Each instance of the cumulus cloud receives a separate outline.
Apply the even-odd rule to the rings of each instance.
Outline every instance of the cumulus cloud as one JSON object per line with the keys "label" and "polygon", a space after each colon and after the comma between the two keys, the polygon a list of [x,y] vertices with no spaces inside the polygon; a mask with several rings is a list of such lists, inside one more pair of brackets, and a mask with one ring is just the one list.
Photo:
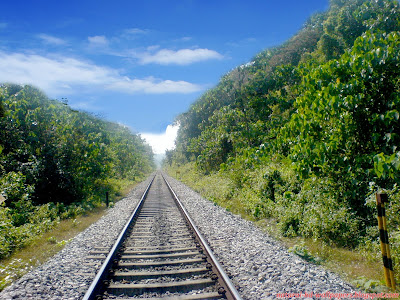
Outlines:
{"label": "cumulus cloud", "polygon": [[128,28],[130,29],[126,29],[122,32],[125,34],[131,35],[146,34],[150,31],[148,30],[147,30],[136,28]]}
{"label": "cumulus cloud", "polygon": [[180,39],[179,40],[179,41],[183,41],[184,42],[192,40],[192,37],[184,37]]}
{"label": "cumulus cloud", "polygon": [[170,93],[189,93],[201,90],[201,86],[184,81],[179,81],[163,80],[150,77],[142,79],[132,79],[126,76],[121,75],[117,70],[69,57],[59,56],[46,57],[41,55],[20,53],[7,53],[0,51],[0,82],[11,82],[23,84],[31,84],[39,87],[52,96],[74,92],[76,87],[97,88],[102,88],[110,90],[115,90],[125,93],[151,93],[155,94]]}
{"label": "cumulus cloud", "polygon": [[88,111],[93,111],[91,112],[98,111],[102,111],[103,109],[103,107],[99,107],[99,104],[94,100],[90,100],[88,101],[83,101],[71,104],[69,105],[74,109]]}
{"label": "cumulus cloud", "polygon": [[62,45],[66,45],[68,43],[64,40],[50,35],[44,34],[39,34],[37,37],[41,39],[47,44],[55,45],[58,46]]}
{"label": "cumulus cloud", "polygon": [[124,30],[123,30],[119,36],[119,38],[130,40],[133,40],[145,36],[151,32],[151,31],[147,29],[133,28],[129,28]]}
{"label": "cumulus cloud", "polygon": [[221,59],[224,57],[214,50],[204,49],[182,49],[177,51],[166,49],[162,49],[154,53],[148,52],[137,54],[140,64],[148,64],[153,63],[165,65],[173,64],[182,65],[186,65],[198,62],[215,59]]}
{"label": "cumulus cloud", "polygon": [[33,84],[51,93],[61,90],[67,89],[72,85],[84,82],[88,84],[101,84],[118,75],[115,71],[72,58],[64,57],[53,57],[51,58],[33,54],[15,53],[8,54],[0,51],[0,82],[12,82],[24,84]]}
{"label": "cumulus cloud", "polygon": [[157,154],[164,154],[166,150],[169,150],[174,149],[175,145],[175,141],[179,127],[179,125],[168,125],[164,133],[159,134],[147,133],[141,133],[141,135],[148,143],[152,148],[154,153]]}
{"label": "cumulus cloud", "polygon": [[191,93],[196,92],[202,90],[201,86],[184,81],[179,81],[163,80],[157,79],[153,77],[149,77],[142,79],[131,79],[126,77],[121,80],[116,81],[108,85],[108,89],[118,90],[122,90],[131,93],[142,92],[152,94],[175,93]]}
{"label": "cumulus cloud", "polygon": [[102,47],[107,46],[109,42],[105,36],[91,36],[93,37],[88,37],[89,45],[95,47]]}

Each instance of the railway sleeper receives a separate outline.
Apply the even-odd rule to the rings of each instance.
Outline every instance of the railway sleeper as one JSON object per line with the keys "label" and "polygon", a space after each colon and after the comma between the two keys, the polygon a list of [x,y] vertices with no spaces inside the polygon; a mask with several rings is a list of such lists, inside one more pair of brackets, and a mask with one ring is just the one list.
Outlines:
{"label": "railway sleeper", "polygon": [[[193,239],[191,236],[190,232],[187,231],[187,232],[176,233],[176,234],[169,236],[164,236],[164,238],[169,239],[178,239],[182,237],[189,237],[186,239]],[[132,241],[144,239],[148,239],[161,238],[155,235],[136,235],[131,238]]]}
{"label": "railway sleeper", "polygon": [[177,253],[159,254],[143,254],[127,255],[125,252],[121,257],[121,259],[127,260],[134,259],[151,259],[170,258],[189,257],[200,255],[200,252],[196,251],[192,251],[188,252]]}
{"label": "railway sleeper", "polygon": [[124,254],[165,254],[179,252],[184,252],[189,251],[196,250],[199,248],[195,247],[186,247],[182,248],[169,248],[150,250],[130,250],[133,248],[127,248],[125,252],[124,250]]}
{"label": "railway sleeper", "polygon": [[116,271],[113,276],[113,280],[137,280],[149,278],[155,278],[163,276],[176,277],[185,277],[194,275],[203,274],[211,271],[205,267],[201,267],[199,268],[192,268],[176,270],[166,270],[147,272],[146,271],[134,272],[130,271],[126,272],[120,271]]}
{"label": "railway sleeper", "polygon": [[[171,249],[171,246],[165,246],[159,245],[151,246],[145,245],[147,246],[138,246],[136,245],[132,247],[130,246],[129,246],[124,249],[129,250],[137,251],[146,250],[162,250]],[[198,248],[201,246],[197,243],[195,243],[195,246]],[[178,247],[173,247],[176,248],[180,248]]]}
{"label": "railway sleeper", "polygon": [[173,260],[168,260],[156,262],[119,262],[117,266],[119,268],[128,268],[135,269],[152,267],[174,265],[192,264],[205,262],[205,259],[201,258],[189,258],[191,259]]}
{"label": "railway sleeper", "polygon": [[198,289],[204,289],[213,285],[215,285],[215,281],[207,278],[207,279],[188,280],[176,282],[155,283],[147,284],[116,284],[112,283],[108,286],[107,291],[109,294],[119,295],[123,294],[129,296],[133,296],[138,295],[149,292],[165,293],[166,292],[176,292],[187,293],[193,290]]}
{"label": "railway sleeper", "polygon": [[[160,298],[148,297],[146,297],[146,299],[151,300],[203,300],[201,299],[207,300],[220,299],[224,297],[220,294],[216,292],[208,292],[208,293],[188,294],[181,296],[168,296]],[[128,298],[118,298],[114,299],[113,297],[113,300],[125,300]]]}
{"label": "railway sleeper", "polygon": [[[153,250],[134,250],[134,248],[126,248],[128,249],[123,252],[124,255],[135,255],[152,254],[156,255],[157,254],[165,254],[179,252],[184,252],[191,251],[199,249],[195,247],[186,247],[184,248],[169,248]],[[96,250],[95,251],[91,251],[88,253],[92,255],[99,254],[104,254],[106,255],[110,252],[106,250]]]}

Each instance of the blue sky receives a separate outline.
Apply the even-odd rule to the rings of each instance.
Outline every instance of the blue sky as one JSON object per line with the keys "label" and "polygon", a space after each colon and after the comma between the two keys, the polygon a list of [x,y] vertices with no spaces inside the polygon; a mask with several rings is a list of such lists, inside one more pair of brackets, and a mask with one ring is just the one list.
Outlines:
{"label": "blue sky", "polygon": [[281,44],[297,32],[311,15],[328,9],[328,0],[249,0],[245,1],[231,0],[127,0],[123,1],[79,0],[59,1],[30,0],[26,1],[3,1],[0,19],[0,81],[34,85],[40,88],[51,98],[66,98],[72,107],[91,112],[112,121],[124,124],[147,139],[156,152],[161,152],[168,144],[170,148],[177,129],[170,126],[178,114],[185,112],[200,95],[217,84],[221,76],[238,66],[248,62],[259,52],[267,48]]}

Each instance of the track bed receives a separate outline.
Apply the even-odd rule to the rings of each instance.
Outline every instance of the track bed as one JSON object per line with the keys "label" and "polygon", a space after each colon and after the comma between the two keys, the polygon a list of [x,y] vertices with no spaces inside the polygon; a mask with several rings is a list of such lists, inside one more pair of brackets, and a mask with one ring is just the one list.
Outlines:
{"label": "track bed", "polygon": [[240,299],[235,290],[232,294],[232,286],[227,286],[226,281],[229,281],[223,271],[209,252],[211,251],[199,235],[196,228],[173,192],[161,174],[157,174],[148,188],[131,219],[126,226],[124,236],[121,241],[117,241],[112,250],[99,248],[91,252],[92,255],[108,255],[103,267],[84,299],[133,299],[137,298],[158,299]]}

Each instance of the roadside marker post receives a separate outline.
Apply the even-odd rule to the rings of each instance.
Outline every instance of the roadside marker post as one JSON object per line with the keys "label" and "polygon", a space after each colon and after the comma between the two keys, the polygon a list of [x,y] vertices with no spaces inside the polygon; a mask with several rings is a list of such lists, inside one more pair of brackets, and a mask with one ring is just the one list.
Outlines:
{"label": "roadside marker post", "polygon": [[380,236],[380,242],[383,261],[384,267],[384,272],[386,283],[386,285],[394,290],[395,289],[395,285],[393,269],[393,264],[390,253],[389,242],[389,238],[387,230],[386,216],[384,203],[388,203],[388,198],[387,194],[381,193],[376,193],[376,197],[378,218],[378,224]]}

